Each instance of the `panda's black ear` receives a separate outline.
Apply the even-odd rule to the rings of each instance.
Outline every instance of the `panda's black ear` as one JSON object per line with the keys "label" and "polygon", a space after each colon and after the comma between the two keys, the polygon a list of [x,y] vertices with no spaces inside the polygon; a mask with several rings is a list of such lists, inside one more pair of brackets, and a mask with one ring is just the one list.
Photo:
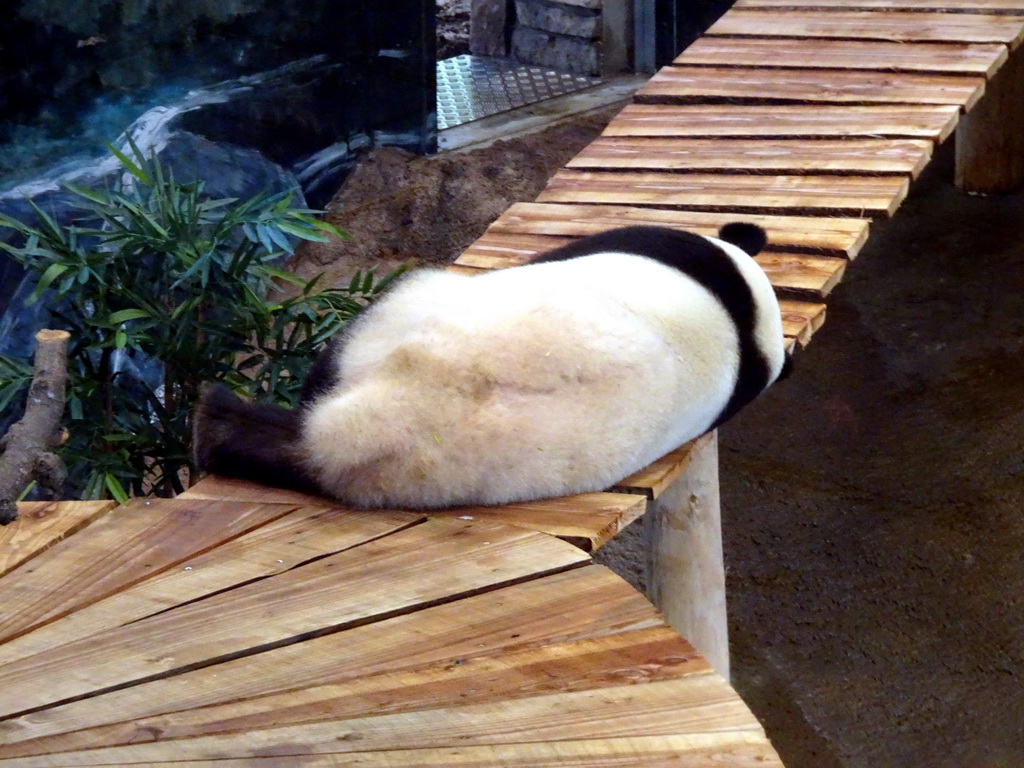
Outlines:
{"label": "panda's black ear", "polygon": [[753,256],[760,252],[767,242],[767,236],[764,230],[759,226],[744,222],[734,222],[722,226],[718,235],[719,239],[726,241],[739,247],[749,255]]}

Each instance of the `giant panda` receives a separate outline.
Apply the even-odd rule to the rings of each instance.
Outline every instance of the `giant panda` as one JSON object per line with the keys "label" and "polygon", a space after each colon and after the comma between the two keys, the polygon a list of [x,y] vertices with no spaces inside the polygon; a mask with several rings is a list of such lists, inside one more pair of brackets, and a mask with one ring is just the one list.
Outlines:
{"label": "giant panda", "polygon": [[296,409],[243,401],[223,387],[207,388],[194,415],[194,458],[200,469],[328,496],[359,507],[435,508],[465,505],[491,505],[605,489],[682,444],[717,427],[781,376],[788,363],[777,300],[766,276],[752,258],[766,243],[765,231],[748,223],[731,223],[711,237],[654,226],[625,227],[586,237],[541,255],[534,263],[471,277],[429,268],[406,276],[329,343],[311,371]]}

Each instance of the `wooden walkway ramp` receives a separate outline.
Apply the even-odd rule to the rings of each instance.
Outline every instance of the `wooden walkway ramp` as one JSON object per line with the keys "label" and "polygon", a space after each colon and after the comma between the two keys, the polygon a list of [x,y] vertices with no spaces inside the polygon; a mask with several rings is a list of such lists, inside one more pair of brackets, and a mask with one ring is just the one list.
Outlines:
{"label": "wooden walkway ramp", "polygon": [[[23,505],[21,519],[0,531],[0,595],[0,767],[22,768],[125,765],[294,768],[328,766],[615,767],[711,765],[782,767],[760,726],[726,681],[664,621],[648,601],[580,548],[542,531],[550,518],[572,538],[607,535],[603,520],[639,515],[645,499],[623,494],[591,494],[565,506],[559,501],[522,505],[515,525],[494,521],[488,510],[464,509],[438,515],[331,508],[319,499],[213,480],[185,499],[134,501],[123,507],[85,502]],[[261,500],[214,500],[207,495]]]}
{"label": "wooden walkway ramp", "polygon": [[[128,765],[230,766],[592,766],[781,766],[759,725],[729,686],[715,433],[665,457],[608,492],[495,509],[461,509],[442,514],[345,511],[321,500],[211,477],[178,500],[25,507],[22,520],[0,531],[0,767]],[[625,224],[656,223],[713,235],[728,220],[755,220],[769,232],[769,247],[758,259],[778,290],[790,346],[804,346],[825,320],[825,299],[868,238],[871,220],[893,215],[938,143],[957,132],[957,181],[968,191],[1012,189],[1024,179],[1024,67],[1018,47],[1024,38],[1024,0],[741,0],[709,32],[651,80],[600,137],[556,175],[536,202],[513,205],[453,267],[470,273],[520,264],[567,240]],[[648,535],[650,603],[587,555],[643,512]]]}
{"label": "wooden walkway ramp", "polygon": [[892,216],[938,145],[957,130],[959,183],[969,191],[1007,191],[1024,181],[1024,78],[1019,55],[1010,56],[1024,39],[1024,0],[738,0],[736,5],[670,65],[656,74],[596,140],[557,173],[535,203],[514,204],[456,263],[466,270],[493,269],[529,262],[538,252],[610,227],[636,223],[662,224],[711,235],[721,224],[740,218],[760,223],[769,233],[768,250],[757,258],[782,297],[785,331],[792,345],[805,345],[823,323],[826,297],[867,240],[871,219]]}

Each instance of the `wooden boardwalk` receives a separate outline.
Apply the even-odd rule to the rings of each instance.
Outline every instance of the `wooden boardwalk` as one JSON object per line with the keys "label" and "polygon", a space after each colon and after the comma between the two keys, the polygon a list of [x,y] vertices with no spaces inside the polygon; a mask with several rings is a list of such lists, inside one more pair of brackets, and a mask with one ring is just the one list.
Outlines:
{"label": "wooden boardwalk", "polygon": [[23,504],[21,520],[1,530],[3,612],[0,623],[0,767],[129,765],[313,767],[318,766],[696,766],[718,761],[737,766],[782,766],[758,723],[725,680],[661,618],[649,601],[574,545],[541,531],[549,519],[571,539],[603,538],[610,518],[620,524],[643,512],[644,496],[611,493],[522,505],[515,525],[496,521],[487,509],[461,509],[438,515],[341,509],[312,498],[217,480],[200,484],[188,499],[136,501],[116,509],[107,503]]}
{"label": "wooden boardwalk", "polygon": [[[24,506],[23,520],[0,531],[0,767],[129,765],[230,766],[570,766],[600,768],[782,765],[757,722],[729,686],[724,574],[717,492],[717,445],[714,433],[673,453],[607,492],[492,509],[463,509],[437,514],[343,510],[320,499],[212,478],[174,501]],[[958,184],[971,191],[1003,191],[1024,182],[1024,0],[741,0],[699,40],[651,80],[596,140],[555,176],[537,201],[511,206],[453,267],[467,273],[528,263],[537,253],[583,235],[633,223],[661,224],[710,235],[733,219],[753,220],[768,231],[770,245],[757,259],[778,291],[790,347],[805,346],[824,321],[826,299],[866,241],[872,219],[893,215],[938,145],[956,132]],[[650,603],[588,555],[642,513],[648,530]]]}

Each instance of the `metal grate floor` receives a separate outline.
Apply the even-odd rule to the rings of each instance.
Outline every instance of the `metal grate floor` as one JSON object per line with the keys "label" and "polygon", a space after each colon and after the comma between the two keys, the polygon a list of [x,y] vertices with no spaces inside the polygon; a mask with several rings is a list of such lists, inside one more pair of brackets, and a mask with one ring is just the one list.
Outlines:
{"label": "metal grate floor", "polygon": [[463,55],[437,62],[437,129],[442,130],[550,98],[581,90],[600,83],[600,79],[555,70],[532,65],[526,65],[504,59],[469,55]]}

